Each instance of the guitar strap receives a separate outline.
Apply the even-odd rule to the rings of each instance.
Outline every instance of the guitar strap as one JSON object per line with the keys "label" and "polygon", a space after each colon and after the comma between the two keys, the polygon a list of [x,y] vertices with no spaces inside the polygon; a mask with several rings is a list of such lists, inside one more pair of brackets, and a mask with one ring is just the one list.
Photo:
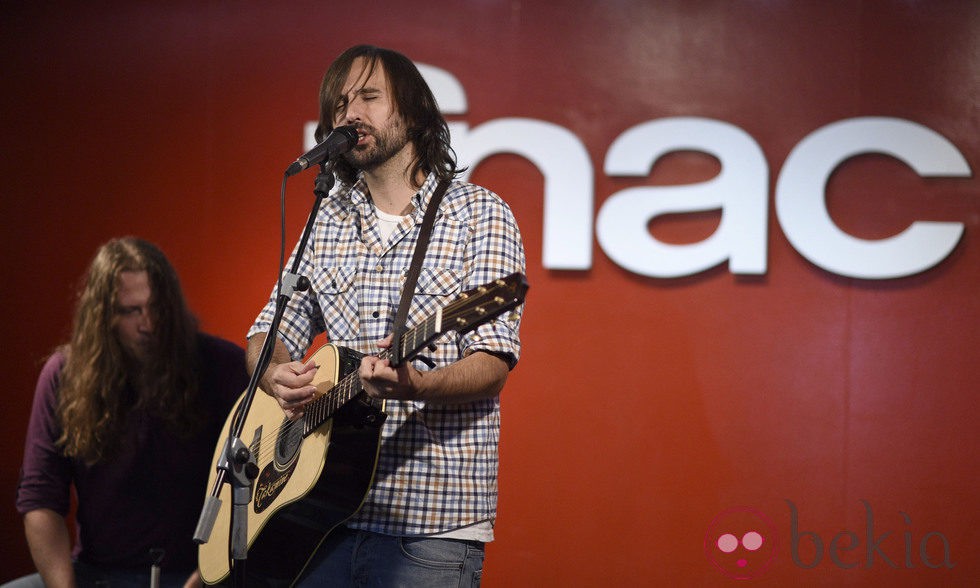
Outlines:
{"label": "guitar strap", "polygon": [[399,306],[395,318],[392,343],[389,352],[389,362],[391,366],[396,367],[402,362],[401,338],[406,329],[407,315],[414,295],[417,282],[429,240],[434,219],[442,199],[450,184],[450,180],[446,179],[440,181],[428,202],[411,262],[404,284]]}

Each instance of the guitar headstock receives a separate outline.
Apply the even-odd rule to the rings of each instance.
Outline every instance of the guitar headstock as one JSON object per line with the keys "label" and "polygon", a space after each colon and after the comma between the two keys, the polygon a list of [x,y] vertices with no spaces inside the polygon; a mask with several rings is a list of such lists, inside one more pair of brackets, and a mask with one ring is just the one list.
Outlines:
{"label": "guitar headstock", "polygon": [[467,332],[492,319],[518,306],[524,302],[529,285],[524,274],[519,271],[463,293],[453,302],[444,307],[442,311],[442,331],[453,330],[461,334]]}

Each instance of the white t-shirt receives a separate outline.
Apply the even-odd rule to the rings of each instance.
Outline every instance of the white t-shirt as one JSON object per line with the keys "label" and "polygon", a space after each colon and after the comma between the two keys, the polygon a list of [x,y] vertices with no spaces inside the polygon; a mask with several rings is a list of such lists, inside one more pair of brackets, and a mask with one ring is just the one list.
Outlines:
{"label": "white t-shirt", "polygon": [[386,213],[376,207],[375,212],[378,218],[378,227],[382,238],[382,242],[387,242],[394,230],[404,217],[400,215],[394,215]]}

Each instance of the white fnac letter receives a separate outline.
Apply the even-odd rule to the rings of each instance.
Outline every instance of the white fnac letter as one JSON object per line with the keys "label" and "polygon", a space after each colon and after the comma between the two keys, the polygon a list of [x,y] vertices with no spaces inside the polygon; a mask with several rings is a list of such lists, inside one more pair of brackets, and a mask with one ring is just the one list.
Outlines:
{"label": "white fnac letter", "polygon": [[[606,254],[622,267],[641,275],[663,278],[687,276],[706,270],[728,260],[731,272],[745,274],[764,274],[766,270],[766,232],[768,197],[768,171],[764,154],[752,137],[737,127],[728,123],[704,118],[676,117],[647,122],[626,131],[613,142],[606,156],[605,172],[610,175],[642,177],[648,175],[657,160],[668,153],[680,151],[699,151],[715,156],[722,165],[717,176],[706,182],[688,185],[639,187],[626,189],[612,195],[604,202],[597,219],[597,238]],[[705,211],[722,209],[721,223],[712,235],[700,243],[679,245],[660,242],[653,237],[648,229],[650,220],[663,214]]]}
{"label": "white fnac letter", "polygon": [[867,279],[886,279],[913,275],[936,265],[948,256],[962,236],[965,227],[960,223],[916,221],[900,234],[886,239],[872,240],[859,239],[846,233],[834,224],[826,208],[825,187],[834,170],[849,158],[866,153],[886,154],[903,161],[922,177],[969,177],[972,170],[953,144],[934,131],[922,125],[902,119],[877,117],[862,117],[832,123],[808,135],[791,152],[784,165],[776,187],[776,213],[785,235],[798,252],[820,268],[843,276]]}
{"label": "white fnac letter", "polygon": [[493,154],[512,153],[522,156],[534,164],[544,175],[544,217],[542,259],[544,267],[551,269],[582,270],[591,268],[594,179],[592,166],[585,146],[576,136],[563,127],[543,121],[521,118],[502,118],[483,123],[472,130],[464,123],[449,123],[454,148],[463,164],[470,167],[462,178],[468,177],[476,163]]}

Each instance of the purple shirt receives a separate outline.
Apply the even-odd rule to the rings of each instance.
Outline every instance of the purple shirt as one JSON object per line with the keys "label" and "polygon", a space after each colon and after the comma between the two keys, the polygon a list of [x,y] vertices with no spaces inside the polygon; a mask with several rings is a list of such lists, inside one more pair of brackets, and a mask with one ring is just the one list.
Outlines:
{"label": "purple shirt", "polygon": [[77,496],[75,558],[97,566],[117,568],[150,568],[150,548],[163,548],[166,554],[161,568],[168,571],[196,569],[197,550],[192,538],[206,494],[212,459],[223,424],[237,398],[248,384],[243,349],[227,341],[203,334],[198,337],[201,374],[200,392],[206,425],[194,436],[185,440],[171,433],[159,420],[143,412],[130,412],[122,449],[111,461],[88,466],[82,461],[67,458],[55,442],[62,432],[56,413],[58,388],[65,357],[58,351],[47,361],[39,377],[29,423],[16,506],[21,514],[44,507],[68,516],[73,485]]}

